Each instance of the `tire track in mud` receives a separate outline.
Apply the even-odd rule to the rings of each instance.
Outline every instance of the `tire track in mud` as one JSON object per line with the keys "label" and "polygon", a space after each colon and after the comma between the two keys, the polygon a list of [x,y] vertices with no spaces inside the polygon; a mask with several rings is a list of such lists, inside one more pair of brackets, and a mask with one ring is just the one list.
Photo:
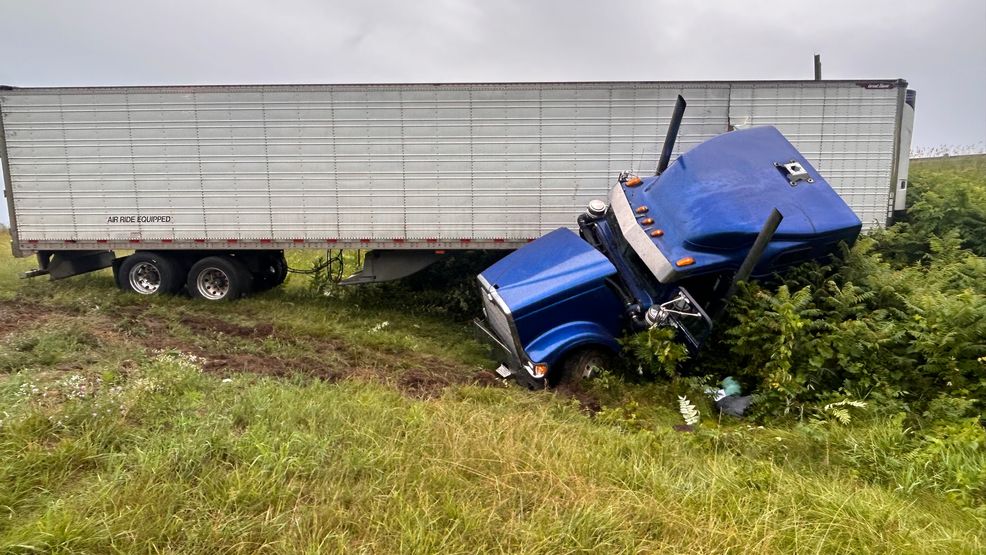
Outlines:
{"label": "tire track in mud", "polygon": [[[428,398],[438,396],[447,386],[463,384],[498,386],[502,384],[492,371],[482,370],[429,354],[358,346],[337,338],[291,333],[268,322],[259,322],[248,325],[234,323],[212,316],[183,311],[172,318],[159,316],[142,306],[114,307],[112,316],[103,311],[86,311],[69,307],[14,300],[0,302],[0,342],[12,334],[36,329],[56,320],[84,325],[100,342],[136,344],[146,350],[178,350],[203,358],[203,371],[224,375],[243,373],[281,377],[303,376],[328,381],[353,378],[386,383],[413,397]],[[292,353],[286,354],[266,352],[255,344],[273,339]]]}

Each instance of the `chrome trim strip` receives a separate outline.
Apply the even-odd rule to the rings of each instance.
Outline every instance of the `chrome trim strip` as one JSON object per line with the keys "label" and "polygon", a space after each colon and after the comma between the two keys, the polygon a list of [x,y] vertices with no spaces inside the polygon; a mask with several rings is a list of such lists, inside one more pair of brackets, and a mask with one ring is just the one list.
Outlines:
{"label": "chrome trim strip", "polygon": [[539,378],[532,373],[533,365],[520,340],[519,335],[511,310],[502,299],[494,287],[481,274],[476,277],[480,283],[482,294],[487,295],[491,298],[496,306],[503,311],[510,328],[511,336],[510,340],[513,342],[514,346],[513,352],[517,355],[522,368],[528,372],[532,377]]}
{"label": "chrome trim strip", "polygon": [[610,196],[610,204],[613,210],[623,236],[627,242],[657,279],[662,283],[668,283],[675,280],[678,274],[670,262],[658,248],[637,221],[622,186],[618,184],[611,189]]}

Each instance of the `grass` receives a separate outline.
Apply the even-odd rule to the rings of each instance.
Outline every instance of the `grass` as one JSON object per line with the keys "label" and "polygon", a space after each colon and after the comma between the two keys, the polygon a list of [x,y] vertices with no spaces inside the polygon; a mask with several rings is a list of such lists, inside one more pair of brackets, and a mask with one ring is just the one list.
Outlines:
{"label": "grass", "polygon": [[[698,393],[681,384],[655,383],[631,386],[605,376],[591,392],[603,408],[596,413],[574,398],[548,392],[528,392],[489,379],[489,364],[465,321],[370,292],[331,296],[311,293],[306,280],[293,275],[285,287],[228,305],[207,305],[179,297],[148,299],[120,294],[106,271],[59,282],[16,278],[30,263],[2,251],[0,265],[0,553],[499,553],[773,553],[979,553],[986,549],[986,515],[943,494],[930,493],[920,485],[935,478],[899,459],[896,447],[907,432],[895,418],[859,417],[849,427],[826,421],[765,428],[741,421],[717,422]],[[678,433],[677,394],[688,394],[704,414],[697,433]]]}

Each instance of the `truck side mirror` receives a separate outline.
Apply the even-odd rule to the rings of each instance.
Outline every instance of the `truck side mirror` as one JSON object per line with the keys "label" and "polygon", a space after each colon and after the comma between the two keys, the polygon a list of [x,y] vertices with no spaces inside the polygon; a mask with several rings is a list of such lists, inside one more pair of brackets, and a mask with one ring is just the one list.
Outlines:
{"label": "truck side mirror", "polygon": [[696,352],[712,332],[713,322],[700,305],[685,288],[679,287],[670,300],[658,305],[652,306],[648,311],[646,317],[652,326],[670,326],[676,329],[678,334],[685,342],[690,351]]}

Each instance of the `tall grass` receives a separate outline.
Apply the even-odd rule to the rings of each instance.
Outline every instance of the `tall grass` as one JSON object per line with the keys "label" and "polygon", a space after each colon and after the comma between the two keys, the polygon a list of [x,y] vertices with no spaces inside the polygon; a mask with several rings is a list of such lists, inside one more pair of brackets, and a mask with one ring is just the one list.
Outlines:
{"label": "tall grass", "polygon": [[[986,550],[986,514],[948,487],[957,480],[949,470],[982,467],[984,446],[960,438],[914,450],[915,436],[902,417],[859,408],[847,426],[821,411],[795,422],[766,426],[715,417],[700,385],[686,380],[629,384],[607,373],[591,387],[603,410],[592,415],[566,395],[501,386],[449,385],[418,396],[395,386],[408,373],[473,371],[488,364],[463,320],[433,308],[431,296],[401,298],[379,291],[348,293],[310,287],[308,280],[292,275],[285,287],[222,307],[176,298],[145,299],[118,293],[106,271],[59,282],[19,280],[16,274],[32,264],[0,251],[0,314],[17,322],[0,321],[0,553],[647,553],[980,553]],[[194,352],[211,351],[284,362],[287,377],[276,378],[250,372],[214,371]],[[335,382],[289,372],[293,360],[316,359],[329,368],[344,362],[360,371]],[[271,337],[236,336],[189,325],[189,320],[210,318],[245,328],[272,323]],[[685,394],[703,415],[693,434],[678,432],[677,396]],[[153,337],[164,330],[176,346],[154,347]],[[291,253],[294,266],[310,263],[313,255]]]}

